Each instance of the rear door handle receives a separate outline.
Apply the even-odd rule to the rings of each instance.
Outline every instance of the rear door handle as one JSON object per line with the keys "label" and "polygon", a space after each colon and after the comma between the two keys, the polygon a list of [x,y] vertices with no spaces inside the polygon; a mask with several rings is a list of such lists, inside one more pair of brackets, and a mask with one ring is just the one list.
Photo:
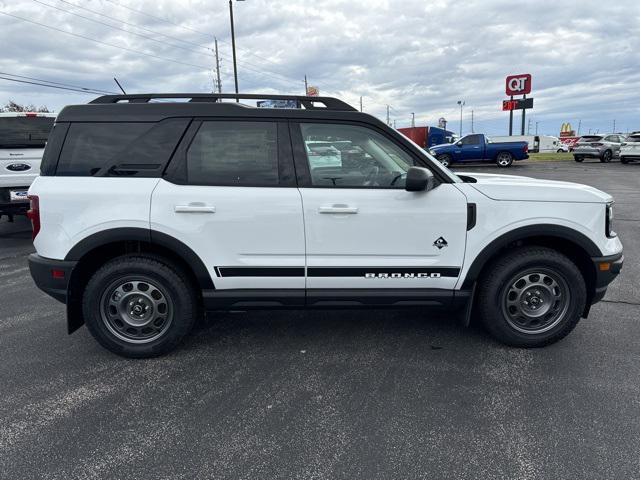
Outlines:
{"label": "rear door handle", "polygon": [[322,214],[357,214],[359,208],[343,204],[335,204],[333,205],[326,205],[318,207],[318,212]]}
{"label": "rear door handle", "polygon": [[206,205],[202,203],[191,203],[187,205],[175,205],[173,210],[177,213],[215,213],[215,206]]}

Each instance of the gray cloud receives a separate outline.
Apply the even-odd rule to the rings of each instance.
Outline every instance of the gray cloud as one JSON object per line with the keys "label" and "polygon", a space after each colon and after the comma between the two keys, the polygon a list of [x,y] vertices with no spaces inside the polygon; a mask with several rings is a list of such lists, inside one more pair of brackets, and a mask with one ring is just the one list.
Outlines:
{"label": "gray cloud", "polygon": [[[458,99],[466,100],[464,131],[470,130],[469,114],[473,108],[477,132],[505,133],[508,115],[500,111],[506,74],[533,73],[535,108],[529,114],[542,133],[557,133],[561,122],[582,120],[582,129],[610,130],[614,118],[619,130],[640,128],[635,98],[640,61],[636,40],[640,33],[640,4],[634,0],[605,3],[593,1],[466,1],[368,0],[285,1],[249,0],[235,5],[241,91],[302,94],[304,74],[325,94],[337,95],[356,105],[363,94],[365,110],[384,119],[387,103],[399,125],[408,125],[412,111],[420,124],[434,124],[443,115],[457,131]],[[206,91],[212,89],[213,58],[210,51],[213,35],[218,36],[222,60],[222,80],[225,91],[233,90],[227,1],[221,0],[176,1],[72,0],[67,1],[118,19],[108,19],[58,0],[39,1],[140,35],[119,30],[28,0],[0,1],[0,11],[120,47],[107,46],[0,14],[0,44],[3,52],[2,71],[114,91],[113,76],[119,77],[130,91]],[[65,104],[87,102],[92,96],[0,81],[0,99],[48,105],[59,110]],[[189,66],[135,53],[124,48],[193,65]],[[152,15],[146,16],[115,4],[119,3]]]}

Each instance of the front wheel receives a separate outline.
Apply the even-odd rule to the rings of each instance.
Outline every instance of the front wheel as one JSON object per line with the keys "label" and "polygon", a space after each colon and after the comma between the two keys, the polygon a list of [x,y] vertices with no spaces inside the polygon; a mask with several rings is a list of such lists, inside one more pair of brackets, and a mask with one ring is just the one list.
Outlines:
{"label": "front wheel", "polygon": [[437,157],[437,160],[444,166],[448,168],[451,164],[452,159],[450,155],[446,154],[442,154]]}
{"label": "front wheel", "polygon": [[109,261],[94,273],[87,284],[83,296],[83,311],[86,324],[92,335],[103,347],[121,356],[137,358],[153,357],[171,351],[189,333],[198,315],[198,303],[194,288],[181,270],[161,259],[139,255],[125,255]]}
{"label": "front wheel", "polygon": [[624,164],[628,164],[629,162],[630,161],[626,158],[622,156],[620,158],[621,163]]}
{"label": "front wheel", "polygon": [[496,158],[496,162],[498,166],[503,168],[506,167],[510,167],[513,162],[513,156],[508,152],[499,152]]}
{"label": "front wheel", "polygon": [[478,298],[478,308],[484,326],[496,339],[508,345],[519,347],[541,347],[558,341],[570,333],[578,322],[586,304],[586,289],[585,282],[579,269],[569,258],[552,249],[541,247],[520,247],[497,259],[484,273],[479,283]]}
{"label": "front wheel", "polygon": [[574,159],[576,163],[577,162],[580,163],[584,161],[584,157],[576,155],[574,155]]}

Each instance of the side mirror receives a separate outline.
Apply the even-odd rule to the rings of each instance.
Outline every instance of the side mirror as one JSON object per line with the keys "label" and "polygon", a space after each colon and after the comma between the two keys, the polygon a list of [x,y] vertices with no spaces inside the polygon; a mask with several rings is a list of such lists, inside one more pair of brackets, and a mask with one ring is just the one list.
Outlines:
{"label": "side mirror", "polygon": [[462,142],[461,141],[457,141],[459,142],[456,142],[457,147],[458,146],[462,146]]}
{"label": "side mirror", "polygon": [[433,173],[428,168],[412,166],[407,172],[405,183],[405,190],[411,192],[428,191],[434,189],[435,181]]}
{"label": "side mirror", "polygon": [[626,146],[627,144],[628,143],[625,142],[621,143],[621,146]]}

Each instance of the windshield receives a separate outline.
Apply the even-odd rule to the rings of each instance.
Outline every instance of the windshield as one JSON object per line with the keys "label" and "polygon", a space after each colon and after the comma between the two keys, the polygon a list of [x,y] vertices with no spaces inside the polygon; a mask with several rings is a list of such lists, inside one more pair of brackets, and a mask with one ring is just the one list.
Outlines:
{"label": "windshield", "polygon": [[636,136],[630,136],[626,138],[625,142],[628,143],[640,143],[640,135]]}
{"label": "windshield", "polygon": [[14,117],[0,117],[0,148],[40,148],[44,147],[48,136],[54,122],[54,117],[28,116],[16,116]]}

